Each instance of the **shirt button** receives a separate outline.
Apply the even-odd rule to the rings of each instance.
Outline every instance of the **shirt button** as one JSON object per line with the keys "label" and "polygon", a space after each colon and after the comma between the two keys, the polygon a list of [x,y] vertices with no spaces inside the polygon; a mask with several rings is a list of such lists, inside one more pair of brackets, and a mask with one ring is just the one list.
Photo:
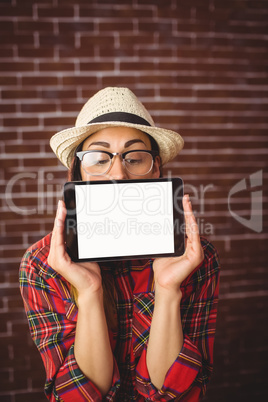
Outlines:
{"label": "shirt button", "polygon": [[132,311],[129,311],[128,314],[128,318],[131,319],[132,317]]}
{"label": "shirt button", "polygon": [[130,355],[129,353],[126,357],[126,362],[129,363],[130,361]]}

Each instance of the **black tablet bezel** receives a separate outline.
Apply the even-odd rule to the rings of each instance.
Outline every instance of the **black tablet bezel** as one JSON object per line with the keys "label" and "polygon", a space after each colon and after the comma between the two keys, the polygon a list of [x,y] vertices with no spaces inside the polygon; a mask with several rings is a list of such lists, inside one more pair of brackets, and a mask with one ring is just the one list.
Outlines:
{"label": "black tablet bezel", "polygon": [[[183,192],[183,183],[182,178],[174,178],[144,179],[131,180],[103,181],[74,181],[65,183],[64,188],[64,199],[67,210],[67,214],[65,222],[65,234],[66,250],[73,262],[82,262],[91,261],[102,262],[122,260],[133,260],[150,258],[179,256],[183,254],[185,249],[185,230],[183,208],[182,204]],[[79,259],[78,254],[77,225],[75,189],[75,186],[106,184],[108,185],[112,185],[116,183],[144,183],[147,182],[172,182],[173,202],[173,232],[175,253],[161,253],[153,255],[149,254],[116,256],[95,258],[85,258]]]}

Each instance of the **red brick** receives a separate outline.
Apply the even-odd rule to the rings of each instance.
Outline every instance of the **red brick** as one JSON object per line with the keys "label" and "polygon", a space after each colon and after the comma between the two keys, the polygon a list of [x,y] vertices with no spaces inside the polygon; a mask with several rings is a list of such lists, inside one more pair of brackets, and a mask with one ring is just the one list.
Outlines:
{"label": "red brick", "polygon": [[[22,249],[16,249],[8,250],[10,249],[6,249],[2,251],[0,251],[0,254],[2,258],[16,258],[20,259],[23,256],[24,252]],[[7,290],[9,291],[3,291],[3,295],[12,296],[16,294],[18,292],[12,289]],[[12,320],[12,316],[11,315],[10,320]]]}
{"label": "red brick", "polygon": [[130,70],[137,71],[138,68],[141,71],[146,70],[153,71],[155,67],[154,62],[147,61],[142,63],[134,61],[132,62],[121,62],[120,65],[120,70],[123,71],[128,71]]}
{"label": "red brick", "polygon": [[19,4],[21,5],[16,5],[16,7],[12,7],[9,5],[1,4],[1,16],[10,17],[23,17],[32,16],[32,7]]}
{"label": "red brick", "polygon": [[[110,86],[115,86],[119,85],[120,86],[133,87],[134,85],[135,84],[140,82],[140,79],[134,76],[130,75],[124,76],[122,75],[118,77],[112,76],[106,76],[102,77],[101,81],[103,87]],[[83,95],[88,97],[92,94],[89,93],[89,91],[83,91]]]}
{"label": "red brick", "polygon": [[38,49],[30,47],[25,47],[21,46],[20,48],[19,46],[18,53],[19,57],[24,58],[32,58],[34,54],[35,59],[36,58],[53,58],[54,54],[54,53],[53,49],[41,48]]}
{"label": "red brick", "polygon": [[44,31],[49,32],[53,31],[53,22],[47,21],[39,21],[41,20],[35,21],[31,19],[29,20],[19,20],[17,23],[17,30],[20,31],[32,31],[30,32],[37,31]]}
{"label": "red brick", "polygon": [[6,86],[13,85],[13,86],[17,85],[18,79],[17,81],[17,77],[13,76],[0,76],[0,85],[2,86]]}
{"label": "red brick", "polygon": [[45,224],[45,229],[47,233],[51,232],[53,230],[54,220],[51,219],[51,221],[46,221]]}
{"label": "red brick", "polygon": [[13,119],[9,118],[4,118],[3,121],[4,127],[13,127],[18,126],[16,127],[31,126],[38,126],[38,119],[36,118],[26,118],[21,117],[23,118],[17,118]]}
{"label": "red brick", "polygon": [[5,34],[0,36],[0,45],[7,45],[15,43],[15,44],[19,45],[23,44],[24,45],[34,45],[34,35],[32,34],[21,34],[5,33]]}
{"label": "red brick", "polygon": [[76,98],[76,89],[75,87],[72,89],[45,89],[41,91],[41,95],[42,99],[60,99],[61,97],[66,98]]}
{"label": "red brick", "polygon": [[61,46],[70,47],[70,46],[74,47],[75,45],[75,38],[73,34],[71,33],[66,34],[62,35],[57,35],[52,33],[48,33],[44,34],[42,32],[39,36],[39,39],[41,48],[46,46],[53,47],[56,45]]}
{"label": "red brick", "polygon": [[[44,118],[44,122],[45,126],[62,126],[63,122],[63,118],[61,117],[57,117],[53,118]],[[70,127],[74,125],[74,120],[72,117],[66,118],[65,116],[64,121],[64,125],[66,126],[70,126]]]}
{"label": "red brick", "polygon": [[139,48],[137,52],[138,57],[142,58],[145,57],[167,58],[168,58],[173,56],[173,52],[172,49],[166,48],[161,48],[158,46],[154,48],[150,47],[145,47],[144,45],[144,48]]}
{"label": "red brick", "polygon": [[11,61],[9,62],[1,62],[0,65],[0,71],[5,72],[32,72],[35,70],[34,61],[28,62],[18,62],[18,61],[15,63]]}
{"label": "red brick", "polygon": [[44,7],[41,5],[39,6],[38,7],[38,16],[42,18],[42,17],[49,18],[64,17],[62,18],[70,17],[74,17],[74,8],[72,7]]}
{"label": "red brick", "polygon": [[[25,104],[21,104],[20,106],[21,112],[30,113],[54,113],[57,111],[57,107],[56,103],[51,102],[45,103],[45,101],[41,101],[40,103],[33,103],[29,101]],[[36,132],[28,135],[34,135],[34,138],[37,138],[37,136]]]}
{"label": "red brick", "polygon": [[40,62],[39,65],[39,70],[43,72],[44,71],[46,72],[53,71],[51,72],[56,71],[60,72],[65,71],[74,71],[74,63],[72,62],[56,62],[50,61],[52,62]]}
{"label": "red brick", "polygon": [[94,23],[92,22],[59,22],[58,26],[59,28],[59,33],[65,35],[67,32],[67,34],[71,32],[80,32],[78,33],[84,32],[88,32],[86,33],[93,32],[94,30]]}
{"label": "red brick", "polygon": [[154,14],[153,10],[148,8],[140,7],[135,7],[135,10],[128,2],[125,7],[116,9],[116,15],[114,10],[111,6],[101,7],[92,5],[88,3],[84,6],[84,5],[80,6],[79,11],[79,17],[102,18],[111,18],[116,17],[116,19],[121,19],[129,18],[131,19],[136,18],[140,18],[141,14],[145,18],[152,18]]}
{"label": "red brick", "polygon": [[[135,90],[135,94],[141,99],[145,98],[149,96],[150,97],[151,95],[151,97],[155,96],[155,92],[153,88],[148,89],[146,88],[140,87]],[[144,103],[145,105],[145,102]]]}
{"label": "red brick", "polygon": [[[18,390],[24,387],[28,380],[28,375],[29,377],[27,370],[24,370],[26,369],[22,367],[21,369],[17,369],[14,374],[14,380],[13,389]],[[27,399],[28,401],[28,398]]]}
{"label": "red brick", "polygon": [[94,57],[95,53],[95,48],[94,46],[90,46],[88,47],[84,46],[82,47],[77,48],[69,47],[63,47],[59,48],[59,55],[60,59],[63,58],[70,58],[74,59],[74,58],[78,59],[85,58]]}
{"label": "red brick", "polygon": [[[255,24],[253,25],[245,24],[243,25],[235,23],[232,23],[228,30],[230,32],[235,34],[260,35],[266,35],[267,33],[267,27],[264,25],[256,26]],[[223,32],[225,32],[225,29],[223,29]],[[217,29],[217,24],[216,26],[216,31]]]}
{"label": "red brick", "polygon": [[232,46],[234,45],[233,41],[235,40],[229,40],[228,37],[218,37],[202,36],[200,35],[195,38],[195,45],[199,47],[206,47],[204,48],[213,47],[225,47]]}
{"label": "red brick", "polygon": [[148,34],[137,35],[135,34],[131,35],[125,34],[124,35],[120,35],[120,46],[130,46],[132,47],[138,45],[144,45],[146,42],[147,46],[149,46],[155,44],[155,45],[158,44],[156,39],[155,39],[154,35]]}
{"label": "red brick", "polygon": [[143,19],[144,18],[151,18],[155,15],[155,11],[151,8],[146,8],[142,6],[144,5],[138,6],[136,6],[135,9],[128,3],[126,3],[126,6],[116,10],[116,18],[121,18],[123,19],[128,18],[132,19],[136,18],[140,19],[142,14]]}
{"label": "red brick", "polygon": [[[24,166],[25,168],[30,167],[38,167],[53,166],[57,166],[57,163],[58,165],[57,159],[51,158],[45,158],[39,159],[33,158],[31,159],[25,159],[24,162]],[[51,152],[52,154],[52,151]]]}
{"label": "red brick", "polygon": [[148,32],[146,31],[155,32],[161,32],[165,33],[168,32],[172,32],[172,28],[173,26],[172,21],[164,22],[152,22],[149,20],[144,22],[143,21],[139,21],[138,24],[138,29],[141,33],[143,31]]}
{"label": "red brick", "polygon": [[[40,3],[44,5],[45,5],[45,4],[49,6],[49,5],[53,5],[54,1],[55,0],[36,0],[35,2],[39,4]],[[27,4],[32,4],[32,0],[24,0],[24,3]]]}
{"label": "red brick", "polygon": [[13,49],[9,47],[7,48],[1,47],[1,58],[12,58],[14,54],[14,53]]}
{"label": "red brick", "polygon": [[175,97],[187,97],[187,96],[191,97],[193,94],[193,93],[192,89],[183,89],[177,90],[179,89],[174,89],[170,87],[170,88],[165,89],[167,88],[160,89],[160,96],[166,97],[164,96]]}
{"label": "red brick", "polygon": [[268,83],[268,77],[251,77],[253,78],[249,77],[246,80],[247,84],[252,85],[266,85],[267,87]]}
{"label": "red brick", "polygon": [[172,47],[179,46],[190,46],[192,41],[192,40],[190,36],[186,36],[180,35],[174,36],[166,35],[162,33],[159,37],[159,44],[162,45],[169,46],[167,47],[174,46]]}
{"label": "red brick", "polygon": [[9,353],[8,347],[3,347],[3,344],[0,350],[0,357],[2,362],[2,366],[6,367],[9,366],[10,362]]}
{"label": "red brick", "polygon": [[74,75],[70,76],[66,76],[62,77],[62,80],[63,86],[79,86],[79,85],[83,87],[88,86],[95,86],[96,88],[97,82],[97,78],[94,76],[89,76],[91,75],[85,76],[77,75]]}
{"label": "red brick", "polygon": [[264,36],[261,38],[249,38],[245,37],[235,38],[232,40],[232,45],[242,47],[240,46],[257,47],[264,47],[267,45],[267,41]]}
{"label": "red brick", "polygon": [[[0,104],[0,113],[12,113],[12,114],[16,113],[16,109],[17,109],[15,104]],[[1,134],[1,140],[2,138],[2,132]]]}
{"label": "red brick", "polygon": [[79,7],[79,17],[86,18],[84,17],[97,18],[104,18],[111,17],[111,19],[114,15],[114,11],[112,7],[94,7],[92,4],[88,3],[85,6],[84,4]]}
{"label": "red brick", "polygon": [[12,236],[0,236],[1,244],[5,245],[14,244],[18,244],[22,243],[22,236],[16,236],[18,237]]}
{"label": "red brick", "polygon": [[122,32],[123,31],[133,31],[133,27],[134,27],[132,19],[128,20],[130,21],[125,21],[125,18],[123,21],[117,20],[119,21],[114,20],[113,22],[100,22],[99,24],[99,28],[100,32],[111,31],[117,32],[118,31]]}
{"label": "red brick", "polygon": [[[60,105],[62,113],[63,112],[72,112],[74,117],[74,122],[76,118],[78,113],[81,109],[85,102],[71,101],[69,102],[65,100],[63,100]],[[86,96],[86,98],[88,98],[94,94],[94,90],[89,90],[90,95],[88,96]],[[83,98],[85,98],[85,95],[83,93]]]}
{"label": "red brick", "polygon": [[[19,392],[21,393],[16,394],[14,402],[25,402],[25,399],[27,399],[27,402],[37,402],[35,401],[42,402],[46,402],[47,400],[47,399],[44,394],[43,390],[40,389],[40,391],[26,391],[23,393]],[[29,376],[31,376],[36,373],[36,370],[32,372],[30,372]]]}
{"label": "red brick", "polygon": [[29,131],[27,129],[23,129],[25,130],[22,130],[22,140],[34,140],[39,142],[39,141],[43,140],[48,142],[52,135],[56,133],[54,131],[42,130],[38,129]]}
{"label": "red brick", "polygon": [[[2,161],[2,166],[5,167],[6,171],[5,178],[8,179],[10,175],[11,174],[13,177],[13,173],[9,173],[6,172],[13,170],[11,169],[16,169],[18,166],[18,160],[15,159],[13,155],[12,158],[8,159],[9,158],[3,158]],[[1,137],[2,141],[4,139],[6,139]],[[11,138],[12,140],[12,135]],[[8,140],[10,139],[9,137]]]}
{"label": "red brick", "polygon": [[80,62],[80,71],[113,71],[114,69],[114,63],[112,62],[99,62],[95,61],[91,62],[90,61],[88,62]]}
{"label": "red brick", "polygon": [[31,98],[36,98],[36,94],[37,96],[36,90],[25,90],[27,89],[19,90],[12,90],[8,89],[10,90],[3,90],[2,93],[2,98],[5,99],[18,99],[22,98],[26,99]]}
{"label": "red brick", "polygon": [[264,22],[264,24],[267,20],[267,10],[264,11],[266,12],[255,11],[252,7],[252,9],[243,10],[245,11],[242,13],[235,13],[233,17],[234,20],[239,21],[255,22],[259,23]]}
{"label": "red brick", "polygon": [[211,98],[211,97],[216,98],[227,98],[231,97],[236,98],[266,98],[266,92],[262,90],[262,88],[261,87],[259,91],[241,90],[242,89],[238,90],[233,89],[229,90],[225,89],[221,90],[217,89],[213,90],[198,90],[196,94],[200,97]]}
{"label": "red brick", "polygon": [[[3,368],[0,370],[1,380],[1,387],[4,391],[11,390],[10,379],[10,373],[8,369],[7,368]],[[7,399],[6,399],[7,401],[9,400]],[[10,400],[11,402],[11,399]]]}
{"label": "red brick", "polygon": [[[6,203],[9,208],[16,212],[16,214],[20,215],[21,216],[28,215],[32,215],[37,212],[38,205],[38,201],[37,196],[35,197],[27,197],[26,191],[18,190],[18,188],[14,186],[14,189],[10,195],[9,193],[6,197]],[[22,243],[18,243],[19,247]]]}
{"label": "red brick", "polygon": [[157,16],[160,18],[168,18],[173,19],[175,15],[176,19],[181,19],[185,21],[185,19],[189,19],[191,16],[191,8],[188,4],[180,2],[181,1],[176,1],[175,9],[172,7],[168,7],[165,5],[156,9]]}
{"label": "red brick", "polygon": [[[58,0],[57,2],[60,7],[63,6],[67,5],[65,4],[73,5],[73,1],[71,0]],[[96,6],[90,2],[87,1],[89,0],[79,0],[79,3],[80,7],[85,4],[86,5],[90,8],[92,8]]]}
{"label": "red brick", "polygon": [[[172,5],[172,0],[158,0],[157,2],[157,6],[158,8],[167,7],[171,7]],[[154,6],[154,2],[151,0],[137,0],[137,4],[142,5],[147,5],[151,6],[153,4]]]}
{"label": "red brick", "polygon": [[13,31],[14,27],[14,22],[12,21],[7,21],[3,20],[1,21],[1,25],[0,29],[1,33],[4,33],[6,31],[10,32]]}
{"label": "red brick", "polygon": [[21,153],[19,154],[27,153],[40,152],[40,145],[38,144],[29,143],[27,144],[23,143],[25,144],[8,145],[8,143],[5,147],[5,152],[8,153]]}
{"label": "red brick", "polygon": [[106,46],[100,46],[98,49],[98,55],[99,53],[100,57],[110,58],[114,58],[121,57],[119,58],[135,57],[137,54],[137,50],[127,46],[121,46],[118,48],[113,48],[109,47],[109,45],[107,42]]}
{"label": "red brick", "polygon": [[88,48],[102,45],[106,45],[111,46],[114,42],[113,36],[109,35],[95,35],[86,34],[82,33],[81,36],[80,40],[81,44],[81,48],[87,49]]}

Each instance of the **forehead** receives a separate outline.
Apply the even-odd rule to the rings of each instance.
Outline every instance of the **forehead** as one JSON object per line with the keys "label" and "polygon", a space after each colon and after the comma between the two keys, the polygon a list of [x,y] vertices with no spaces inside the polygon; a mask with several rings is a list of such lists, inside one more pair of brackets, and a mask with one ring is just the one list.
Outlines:
{"label": "forehead", "polygon": [[98,141],[104,141],[108,143],[112,146],[124,146],[125,143],[131,140],[142,140],[146,146],[150,147],[150,143],[149,136],[143,132],[137,129],[128,127],[110,127],[98,131],[90,136],[85,140],[83,148],[88,147],[92,143]]}

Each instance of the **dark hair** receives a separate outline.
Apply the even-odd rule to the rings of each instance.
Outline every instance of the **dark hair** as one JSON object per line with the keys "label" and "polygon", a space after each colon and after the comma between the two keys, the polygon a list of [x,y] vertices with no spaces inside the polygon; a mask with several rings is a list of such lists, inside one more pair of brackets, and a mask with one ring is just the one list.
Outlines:
{"label": "dark hair", "polygon": [[[82,180],[80,166],[81,168],[81,163],[79,158],[76,155],[76,153],[82,150],[83,146],[85,140],[84,139],[77,147],[75,151],[71,166],[68,172],[68,181],[80,181]],[[151,146],[151,150],[157,151],[159,155],[159,148],[157,143],[155,139],[149,135],[150,134],[145,133],[149,138]],[[160,177],[162,177],[162,172],[160,167]]]}
{"label": "dark hair", "polygon": [[76,153],[82,150],[83,145],[84,141],[83,142],[79,144],[75,150],[73,159],[71,165],[71,166],[68,172],[68,181],[82,181],[81,173],[80,168],[81,163],[79,158],[76,155]]}

